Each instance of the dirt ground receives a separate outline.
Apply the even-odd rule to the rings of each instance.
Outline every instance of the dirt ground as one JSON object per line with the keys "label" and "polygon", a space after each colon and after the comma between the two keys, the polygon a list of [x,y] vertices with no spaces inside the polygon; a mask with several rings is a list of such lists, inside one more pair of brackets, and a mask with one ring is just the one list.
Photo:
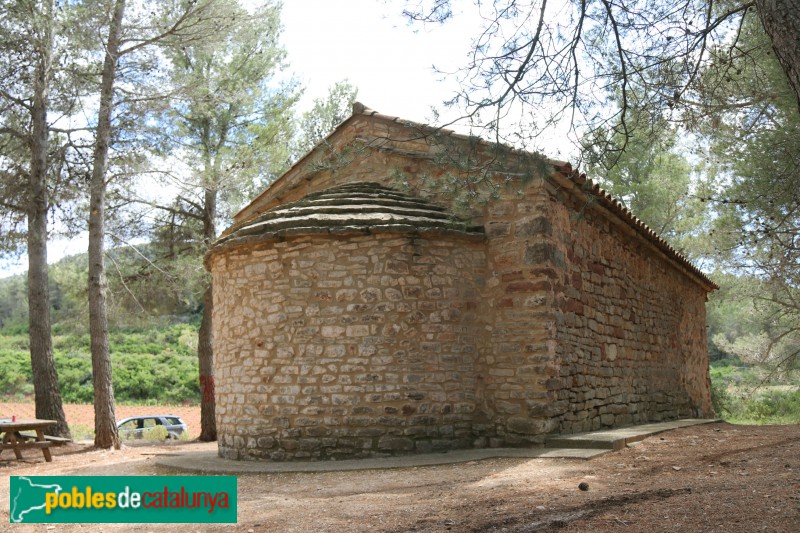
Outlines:
{"label": "dirt ground", "polygon": [[[55,450],[54,462],[45,464],[38,450],[27,451],[23,462],[12,460],[7,451],[0,458],[0,529],[16,532],[41,531],[168,531],[173,532],[210,531],[246,532],[273,531],[382,531],[391,532],[426,531],[481,532],[486,531],[645,532],[800,532],[800,426],[739,426],[717,423],[676,430],[649,438],[632,447],[590,460],[542,459],[498,459],[443,466],[349,472],[241,475],[238,479],[238,524],[204,526],[164,524],[27,525],[9,524],[9,475],[125,475],[176,474],[153,465],[155,454],[214,449],[215,444],[189,443],[126,447],[119,451],[97,451],[74,445]],[[589,483],[589,491],[578,490],[581,482]]]}

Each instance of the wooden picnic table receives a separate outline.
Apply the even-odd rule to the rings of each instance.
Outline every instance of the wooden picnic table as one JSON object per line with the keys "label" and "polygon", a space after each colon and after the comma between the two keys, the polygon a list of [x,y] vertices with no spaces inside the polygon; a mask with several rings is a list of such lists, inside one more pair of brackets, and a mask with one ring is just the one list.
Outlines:
{"label": "wooden picnic table", "polygon": [[[37,448],[42,450],[44,457],[47,462],[52,462],[52,457],[49,448],[52,443],[45,439],[44,429],[58,422],[52,420],[30,419],[17,419],[15,422],[10,419],[0,419],[0,435],[2,435],[2,444],[0,444],[0,454],[5,450],[10,449],[14,451],[15,455],[18,460],[22,459],[22,449]],[[25,430],[35,430],[36,436],[35,440],[28,440],[18,433]]]}

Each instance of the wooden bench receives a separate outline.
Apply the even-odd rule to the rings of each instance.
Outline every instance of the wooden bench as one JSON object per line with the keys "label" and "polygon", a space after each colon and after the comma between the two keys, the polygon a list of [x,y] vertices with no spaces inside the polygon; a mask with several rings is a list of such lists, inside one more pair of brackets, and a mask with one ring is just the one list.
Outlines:
{"label": "wooden bench", "polygon": [[[44,439],[49,442],[56,446],[72,443],[73,441],[72,439],[48,435],[44,435]],[[38,436],[34,433],[30,432],[18,432],[17,434],[18,438],[22,438],[26,440],[36,440]]]}
{"label": "wooden bench", "polygon": [[0,451],[5,450],[12,450],[32,448],[47,448],[51,446],[51,443],[46,441],[42,442],[38,441],[30,442],[20,441],[16,443],[9,442],[0,444]]}
{"label": "wooden bench", "polygon": [[[3,435],[0,444],[0,455],[5,450],[13,450],[17,460],[22,460],[22,450],[27,449],[41,449],[46,462],[52,462],[52,457],[49,448],[53,442],[46,440],[43,432],[46,427],[56,424],[56,421],[50,420],[29,419],[13,420],[9,420],[5,419],[0,421],[0,432]],[[35,431],[35,440],[31,441],[23,437],[18,437],[19,434],[27,430],[31,430]]]}

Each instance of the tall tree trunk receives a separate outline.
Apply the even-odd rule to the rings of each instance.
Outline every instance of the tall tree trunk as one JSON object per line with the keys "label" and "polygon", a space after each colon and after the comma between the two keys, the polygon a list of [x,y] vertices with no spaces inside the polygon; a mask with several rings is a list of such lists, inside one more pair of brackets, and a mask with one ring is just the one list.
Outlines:
{"label": "tall tree trunk", "polygon": [[[198,335],[198,354],[199,380],[201,392],[201,431],[199,441],[213,441],[217,439],[217,433],[215,415],[215,386],[214,382],[212,317],[213,305],[211,281],[204,294],[204,305],[201,325]],[[216,236],[215,222],[216,212],[216,190],[207,188],[205,192],[203,220],[204,226],[204,241],[207,248],[212,243]]]}
{"label": "tall tree trunk", "polygon": [[797,99],[798,111],[800,111],[800,0],[756,0],[759,16],[766,32],[771,40],[773,49]]}
{"label": "tall tree trunk", "polygon": [[94,391],[95,426],[95,446],[100,448],[121,447],[116,426],[112,372],[109,349],[104,259],[106,175],[110,140],[114,82],[116,73],[121,28],[126,0],[116,0],[110,25],[101,81],[100,104],[94,151],[90,190],[89,237],[88,259],[89,263],[89,277],[88,282],[91,347]]}
{"label": "tall tree trunk", "polygon": [[217,437],[215,414],[215,388],[214,379],[211,316],[213,310],[212,287],[209,283],[204,295],[204,306],[202,319],[198,337],[198,346],[199,380],[202,395],[201,404],[201,432],[198,440],[205,441],[215,441]]}
{"label": "tall tree trunk", "polygon": [[54,420],[58,423],[47,431],[59,436],[70,437],[69,429],[64,414],[52,347],[47,256],[47,222],[48,202],[47,181],[48,159],[48,126],[47,119],[49,75],[53,42],[51,26],[53,6],[52,1],[41,7],[45,18],[39,45],[39,55],[34,82],[34,94],[31,112],[32,127],[31,136],[31,163],[29,183],[27,215],[28,289],[29,313],[29,333],[32,373],[35,396],[36,418]]}

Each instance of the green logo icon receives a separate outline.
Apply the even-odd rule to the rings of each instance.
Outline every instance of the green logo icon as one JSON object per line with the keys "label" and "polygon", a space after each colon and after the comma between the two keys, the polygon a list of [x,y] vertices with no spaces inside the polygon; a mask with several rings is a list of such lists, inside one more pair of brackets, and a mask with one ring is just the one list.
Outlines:
{"label": "green logo icon", "polygon": [[233,476],[128,476],[10,476],[10,523],[235,523],[237,519],[237,479]]}

